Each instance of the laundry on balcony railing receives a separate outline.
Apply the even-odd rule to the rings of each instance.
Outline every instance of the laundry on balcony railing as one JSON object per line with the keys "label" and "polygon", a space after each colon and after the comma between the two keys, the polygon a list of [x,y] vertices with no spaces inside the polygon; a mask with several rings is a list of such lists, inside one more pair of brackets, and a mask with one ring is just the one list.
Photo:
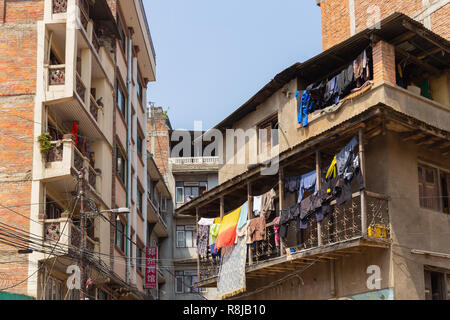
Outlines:
{"label": "laundry on balcony railing", "polygon": [[[326,108],[330,112],[334,112],[346,101],[353,95],[369,88],[373,82],[371,80],[372,76],[371,71],[369,50],[365,49],[353,62],[343,68],[340,72],[333,76],[319,82],[308,85],[303,92],[297,91],[297,115],[298,121],[304,127],[308,126],[308,114],[318,110],[322,110]],[[328,109],[329,106],[335,106]]]}
{"label": "laundry on balcony railing", "polygon": [[[282,242],[286,243],[290,223],[294,221],[296,226],[297,232],[310,232],[317,222],[321,222],[326,217],[333,214],[336,206],[331,204],[335,202],[337,206],[341,206],[352,200],[353,196],[352,191],[352,181],[355,180],[360,191],[365,188],[360,166],[359,155],[355,149],[358,145],[358,140],[355,136],[340,152],[335,155],[324,176],[320,177],[321,185],[318,189],[316,170],[304,175],[285,178],[285,191],[288,193],[298,193],[298,199],[297,203],[290,207],[281,211],[279,222],[280,226],[278,231]],[[335,221],[331,219],[334,226],[340,221]],[[316,231],[311,233],[315,235]]]}

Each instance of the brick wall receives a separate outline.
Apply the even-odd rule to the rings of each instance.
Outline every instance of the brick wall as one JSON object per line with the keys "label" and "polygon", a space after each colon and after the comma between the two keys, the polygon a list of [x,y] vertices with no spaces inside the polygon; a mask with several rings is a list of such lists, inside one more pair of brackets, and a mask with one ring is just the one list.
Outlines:
{"label": "brick wall", "polygon": [[373,56],[373,61],[374,83],[378,84],[382,82],[389,82],[392,84],[396,85],[395,60],[395,50],[394,46],[383,41],[379,41],[373,48],[372,52]]}
{"label": "brick wall", "polygon": [[[12,1],[0,0],[0,206],[0,222],[27,231],[29,230],[30,216],[33,144],[34,110],[34,103],[36,87],[37,26],[36,21],[43,20],[44,6],[44,0],[18,0]],[[5,288],[18,283],[28,277],[27,255],[17,255],[17,249],[0,243],[0,254],[3,259],[10,259],[6,263],[0,264],[0,288]],[[28,281],[24,282],[6,291],[22,294],[27,294]],[[9,211],[4,206],[13,206]]]}
{"label": "brick wall", "polygon": [[432,31],[438,34],[444,38],[450,41],[450,28],[449,24],[450,18],[450,3],[448,3],[440,9],[432,14],[431,17]]}
{"label": "brick wall", "polygon": [[[367,28],[373,24],[374,18],[379,12],[380,16],[380,19],[383,19],[395,12],[400,12],[405,14],[411,16],[416,12],[422,8],[422,0],[385,0],[381,1],[369,0],[355,0],[355,16],[356,32],[359,32]],[[372,6],[377,9],[373,11],[370,10]]]}
{"label": "brick wall", "polygon": [[323,51],[350,37],[350,21],[348,4],[348,0],[326,0],[321,2],[320,9],[321,7],[322,25],[322,33]]}
{"label": "brick wall", "polygon": [[[168,172],[169,166],[168,160],[170,156],[169,132],[169,128],[166,122],[166,116],[162,113],[162,108],[158,107],[159,108],[151,108],[151,116],[149,120],[148,119],[147,129],[149,133],[149,139],[147,143],[147,148],[149,152],[153,154],[154,159],[157,166],[162,175],[164,175]],[[152,153],[152,135],[153,137],[153,148],[154,148]]]}
{"label": "brick wall", "polygon": [[[351,0],[354,4],[354,12],[355,34],[373,25],[377,17],[381,20],[396,12],[400,12],[413,18],[424,10],[422,0]],[[322,0],[320,3],[322,19],[322,31],[323,51],[347,39],[351,34],[351,14],[349,4],[349,0]],[[431,14],[431,20],[432,30],[443,37],[450,40],[450,28],[447,23],[450,17],[450,4],[447,4]],[[430,3],[434,5],[442,0],[430,0]],[[425,23],[422,18],[420,23]]]}

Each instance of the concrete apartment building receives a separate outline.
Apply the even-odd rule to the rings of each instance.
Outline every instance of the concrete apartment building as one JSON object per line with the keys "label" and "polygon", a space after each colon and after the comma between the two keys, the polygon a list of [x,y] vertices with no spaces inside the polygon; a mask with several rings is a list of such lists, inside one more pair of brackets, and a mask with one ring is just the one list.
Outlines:
{"label": "concrete apartment building", "polygon": [[[173,130],[170,120],[161,107],[152,107],[148,127],[149,136],[148,145],[148,150],[152,154],[159,169],[165,178],[171,195],[171,201],[170,205],[173,210],[194,199],[209,190],[217,186],[219,164],[217,155],[203,156],[208,144],[193,145],[194,139],[204,132],[198,132],[182,130]],[[189,300],[214,299],[216,289],[197,289],[192,286],[197,280],[196,222],[192,216],[171,214],[167,219],[167,224],[169,232],[169,236],[162,246],[161,257],[166,270],[166,283],[163,288],[162,299],[175,300]],[[185,141],[189,141],[186,148],[177,151],[177,145]]]}
{"label": "concrete apartment building", "polygon": [[[236,137],[226,135],[226,129],[242,129],[249,132],[245,143],[224,159],[224,165],[219,168],[219,185],[177,209],[175,214],[210,218],[221,217],[249,201],[249,219],[253,218],[253,197],[264,194],[273,188],[276,192],[275,209],[266,222],[266,240],[258,242],[255,248],[250,246],[245,268],[246,290],[231,299],[450,299],[449,197],[450,193],[450,49],[448,19],[435,18],[449,15],[449,5],[444,1],[426,2],[428,10],[423,9],[424,1],[321,1],[324,52],[303,63],[296,63],[279,74],[255,95],[215,127],[223,133],[225,146]],[[358,141],[355,153],[358,157],[364,186],[360,187],[352,182],[349,200],[339,205],[335,199],[330,205],[333,210],[319,222],[312,215],[307,227],[298,230],[293,221],[288,224],[286,247],[275,246],[273,217],[298,203],[298,193],[286,192],[286,179],[315,171],[315,183],[319,188],[325,184],[326,169],[333,168],[333,159],[353,138]],[[346,70],[365,51],[367,55],[368,82],[336,103],[299,115],[298,110],[303,104],[296,98]],[[195,285],[199,288],[215,288],[219,279],[210,258],[198,265],[200,281]],[[378,28],[367,28],[361,20],[362,11],[371,4],[378,5],[382,13]],[[268,140],[258,131],[253,135],[248,129],[273,129],[279,133]],[[373,266],[378,270],[375,289],[368,286]],[[280,168],[273,174],[266,174],[269,164]],[[410,16],[422,9],[431,15]],[[236,158],[244,154],[245,164],[236,163]],[[381,232],[377,235],[371,232],[380,226]],[[405,11],[409,16],[394,11]]]}
{"label": "concrete apartment building", "polygon": [[[78,264],[81,254],[80,243],[85,242],[84,269],[81,279],[81,286],[90,285],[83,292],[86,299],[138,299],[155,298],[143,288],[142,251],[153,238],[147,227],[154,219],[148,207],[148,160],[145,147],[147,111],[146,104],[146,83],[155,80],[155,55],[142,1],[96,0],[64,0],[4,1],[0,3],[0,108],[2,120],[0,127],[0,195],[2,236],[0,272],[3,280],[0,290],[30,296],[37,299],[80,299],[80,291],[67,289],[68,267]],[[114,214],[116,208],[129,208],[129,214]],[[32,253],[19,254],[17,249],[33,249]],[[81,229],[87,230],[84,240]],[[80,219],[84,211],[86,219]]]}

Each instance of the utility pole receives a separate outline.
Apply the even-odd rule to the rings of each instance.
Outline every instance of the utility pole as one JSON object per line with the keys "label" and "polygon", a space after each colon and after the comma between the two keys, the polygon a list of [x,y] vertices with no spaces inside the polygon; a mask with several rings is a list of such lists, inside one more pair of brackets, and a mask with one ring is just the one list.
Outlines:
{"label": "utility pole", "polygon": [[80,258],[79,262],[80,270],[80,300],[85,300],[84,294],[83,289],[84,291],[85,280],[84,273],[84,264],[85,242],[85,237],[86,239],[85,233],[86,225],[84,207],[84,178],[85,172],[83,167],[79,176],[79,183],[80,191],[79,189],[80,201],[80,234],[81,232],[80,239]]}

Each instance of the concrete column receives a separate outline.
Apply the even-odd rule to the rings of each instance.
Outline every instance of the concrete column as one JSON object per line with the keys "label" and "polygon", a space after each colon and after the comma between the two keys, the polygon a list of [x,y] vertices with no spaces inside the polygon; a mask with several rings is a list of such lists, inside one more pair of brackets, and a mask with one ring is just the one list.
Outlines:
{"label": "concrete column", "polygon": [[[279,195],[279,219],[281,219],[281,211],[283,210],[284,206],[284,186],[283,188],[284,172],[283,167],[280,166],[279,171],[278,179]],[[280,255],[284,255],[284,250],[285,250],[284,246],[283,241],[280,241]]]}
{"label": "concrete column", "polygon": [[[359,150],[360,166],[363,178],[363,183],[365,187],[366,184],[366,176],[365,159],[364,148],[363,133],[364,127],[360,127],[358,131],[359,141]],[[363,236],[367,234],[367,211],[366,196],[365,189],[361,191],[361,226],[362,230],[361,231]]]}
{"label": "concrete column", "polygon": [[[253,217],[253,201],[252,190],[252,186],[251,182],[248,182],[247,184],[247,188],[248,208],[248,220],[251,220]],[[250,265],[253,264],[253,246],[251,245],[249,245],[248,250],[248,260]]]}
{"label": "concrete column", "polygon": [[[200,281],[201,280],[200,275],[200,256],[197,249],[197,252],[197,269],[197,273],[198,281]],[[199,231],[198,225],[199,219],[199,209],[200,208],[196,207],[196,226],[195,228],[197,236]],[[198,242],[197,245],[198,247]]]}
{"label": "concrete column", "polygon": [[[316,150],[316,186],[319,191],[321,187],[321,171],[320,156],[320,152]],[[322,246],[322,239],[321,234],[322,236],[321,226],[322,226],[321,222],[317,222],[317,230],[318,242],[318,246]]]}

